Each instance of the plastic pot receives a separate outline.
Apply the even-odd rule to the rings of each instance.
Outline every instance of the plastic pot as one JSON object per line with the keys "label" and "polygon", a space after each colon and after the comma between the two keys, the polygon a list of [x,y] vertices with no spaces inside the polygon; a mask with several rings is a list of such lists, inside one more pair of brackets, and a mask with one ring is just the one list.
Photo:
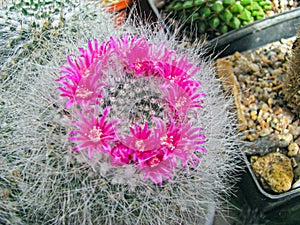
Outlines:
{"label": "plastic pot", "polygon": [[208,50],[208,55],[213,55],[220,58],[235,53],[236,51],[241,52],[257,48],[272,42],[278,41],[283,38],[289,38],[295,35],[297,31],[297,27],[300,26],[300,8],[296,8],[291,10],[260,20],[236,30],[233,30],[208,42],[207,46]]}
{"label": "plastic pot", "polygon": [[[242,174],[240,183],[239,184],[239,195],[245,199],[249,212],[256,212],[249,215],[252,216],[258,216],[254,214],[258,212],[260,216],[263,215],[263,221],[260,220],[258,224],[271,225],[293,225],[300,224],[300,188],[294,189],[284,193],[278,194],[271,194],[266,192],[261,186],[255,175],[247,158],[245,154],[244,157],[247,167],[246,171]],[[251,223],[252,225],[257,224],[255,223]]]}

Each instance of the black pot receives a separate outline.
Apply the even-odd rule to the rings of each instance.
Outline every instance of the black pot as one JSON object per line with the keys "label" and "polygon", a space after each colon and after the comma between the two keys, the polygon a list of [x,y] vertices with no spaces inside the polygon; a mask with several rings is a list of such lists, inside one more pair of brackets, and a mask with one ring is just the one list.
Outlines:
{"label": "black pot", "polygon": [[[239,206],[242,210],[242,214],[244,214],[239,216],[244,219],[242,225],[252,225],[256,224],[267,225],[295,225],[300,224],[300,188],[294,189],[284,193],[278,194],[271,194],[265,191],[261,186],[255,175],[247,158],[244,155],[247,166],[246,171],[241,175],[241,179],[238,186],[238,191],[237,195],[239,199]],[[243,200],[241,205],[241,199]]]}
{"label": "black pot", "polygon": [[296,8],[291,10],[260,20],[236,30],[233,30],[210,41],[208,43],[206,46],[208,50],[208,55],[213,55],[220,58],[235,53],[236,51],[241,52],[257,48],[272,42],[278,41],[283,38],[289,38],[295,36],[297,32],[297,27],[300,26],[300,8]]}

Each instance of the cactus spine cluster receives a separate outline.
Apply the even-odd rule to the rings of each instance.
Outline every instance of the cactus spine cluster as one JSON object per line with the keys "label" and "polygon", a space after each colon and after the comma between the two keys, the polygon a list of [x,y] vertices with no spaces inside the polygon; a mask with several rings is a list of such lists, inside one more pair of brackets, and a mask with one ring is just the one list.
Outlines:
{"label": "cactus spine cluster", "polygon": [[[86,17],[91,17],[94,15],[85,15],[82,12],[92,6],[92,7],[100,9],[95,2],[92,1],[88,4],[84,4],[84,1],[77,0],[73,1],[65,0],[66,1],[52,0],[20,0],[16,1],[4,1],[2,4],[0,14],[0,32],[1,36],[0,47],[0,61],[2,68],[0,69],[1,73],[0,82],[6,80],[10,75],[12,71],[21,69],[24,62],[28,60],[37,62],[41,64],[45,63],[45,59],[51,58],[50,54],[45,58],[43,54],[49,53],[48,49],[47,41],[54,36],[57,38],[61,37],[60,28],[64,27],[69,20],[75,20],[79,18],[83,15]],[[79,28],[75,26],[67,28],[75,30]]]}
{"label": "cactus spine cluster", "polygon": [[243,0],[239,1],[231,0],[226,0],[222,1],[216,0],[191,0],[187,1],[179,0],[173,0],[166,8],[166,10],[171,12],[174,17],[181,22],[186,23],[186,27],[189,27],[191,22],[195,30],[199,31],[199,33],[208,33],[212,37],[216,35],[223,34],[231,30],[236,29],[260,19],[264,18],[265,12],[271,9],[271,2],[267,0]]}
{"label": "cactus spine cluster", "polygon": [[300,118],[300,28],[298,28],[298,31],[296,39],[294,42],[292,50],[292,54],[289,65],[290,65],[288,74],[286,76],[283,85],[283,90],[285,101],[287,102],[287,106],[291,108],[292,112],[296,113]]}

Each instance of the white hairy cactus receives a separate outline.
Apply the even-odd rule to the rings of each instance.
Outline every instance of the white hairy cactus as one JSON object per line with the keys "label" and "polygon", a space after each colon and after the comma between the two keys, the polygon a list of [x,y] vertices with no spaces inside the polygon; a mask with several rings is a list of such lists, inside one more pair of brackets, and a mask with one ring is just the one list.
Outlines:
{"label": "white hairy cactus", "polygon": [[[5,67],[1,73],[5,75],[1,81],[0,110],[0,168],[1,172],[0,179],[1,196],[3,200],[0,204],[0,222],[8,224],[173,224],[204,224],[211,208],[221,209],[222,199],[230,193],[230,182],[235,179],[231,176],[238,167],[239,154],[236,148],[238,143],[234,125],[234,116],[226,110],[230,102],[222,93],[220,82],[215,77],[215,72],[210,61],[202,58],[203,49],[199,48],[187,49],[175,40],[176,36],[168,37],[162,30],[155,31],[145,25],[138,27],[131,26],[129,22],[117,28],[109,15],[92,1],[81,1],[80,13],[75,13],[78,9],[69,6],[68,17],[62,26],[53,27],[44,32],[39,31],[31,27],[32,23],[29,17],[22,28],[26,34],[24,38],[17,30],[10,29],[0,35],[1,47],[1,62]],[[78,47],[87,47],[87,41],[96,38],[100,42],[108,41],[111,36],[120,37],[126,34],[133,34],[146,39],[148,43],[159,46],[165,43],[167,48],[175,50],[178,55],[187,55],[190,61],[201,68],[193,77],[201,83],[200,91],[206,93],[202,109],[199,110],[197,125],[201,127],[206,137],[205,147],[207,152],[199,154],[200,162],[193,167],[189,165],[184,168],[177,168],[174,176],[160,185],[143,179],[131,165],[112,167],[101,153],[95,152],[93,158],[89,160],[84,151],[74,152],[72,148],[74,143],[69,140],[69,133],[74,127],[70,112],[65,107],[65,101],[59,95],[57,80],[61,66],[67,63],[66,58],[68,54],[79,54]],[[39,48],[34,45],[31,53],[21,54],[18,50],[30,43],[32,28],[43,41],[43,47]],[[19,12],[3,7],[1,15],[10,15],[10,20],[5,21],[14,27],[14,18],[28,17]],[[19,37],[18,44],[7,46],[7,37]],[[65,1],[65,8],[72,3]],[[10,64],[13,60],[18,66]]]}

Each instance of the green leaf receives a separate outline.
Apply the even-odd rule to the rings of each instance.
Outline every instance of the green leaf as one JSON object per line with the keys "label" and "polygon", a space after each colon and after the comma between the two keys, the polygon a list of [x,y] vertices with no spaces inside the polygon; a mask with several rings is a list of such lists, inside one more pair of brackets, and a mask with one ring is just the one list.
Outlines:
{"label": "green leaf", "polygon": [[254,1],[252,0],[241,0],[240,3],[241,5],[246,6],[252,3]]}
{"label": "green leaf", "polygon": [[220,19],[217,17],[213,17],[209,22],[209,23],[211,27],[211,28],[216,29],[220,24]]}
{"label": "green leaf", "polygon": [[186,9],[193,7],[193,1],[185,1],[182,6],[185,10]]}
{"label": "green leaf", "polygon": [[252,17],[251,12],[246,9],[244,9],[238,16],[238,18],[244,21],[249,21],[251,18]]}
{"label": "green leaf", "polygon": [[223,4],[219,2],[215,2],[212,6],[212,10],[216,12],[217,13],[221,12],[224,8]]}
{"label": "green leaf", "polygon": [[227,25],[224,24],[220,26],[219,30],[221,34],[227,33],[229,29]]}
{"label": "green leaf", "polygon": [[232,17],[234,18],[230,21],[229,26],[233,28],[234,29],[238,29],[240,27],[241,23],[241,21],[236,17]]}
{"label": "green leaf", "polygon": [[237,1],[233,0],[223,0],[222,3],[223,1],[223,5],[231,5],[235,3]]}
{"label": "green leaf", "polygon": [[252,2],[250,5],[246,6],[246,9],[250,11],[257,11],[262,10],[261,6],[256,2]]}
{"label": "green leaf", "polygon": [[194,3],[195,6],[200,6],[204,4],[205,3],[207,2],[204,0],[195,0]]}
{"label": "green leaf", "polygon": [[182,3],[179,2],[177,3],[176,4],[173,8],[173,10],[179,10],[183,9]]}
{"label": "green leaf", "polygon": [[244,8],[243,6],[237,3],[233,4],[230,8],[230,11],[235,14],[237,14],[241,12]]}
{"label": "green leaf", "polygon": [[200,33],[204,33],[206,30],[206,24],[202,22],[201,22],[199,23],[198,24],[198,28],[200,32]]}
{"label": "green leaf", "polygon": [[204,19],[210,16],[211,15],[211,11],[209,7],[205,7],[201,9],[200,12],[201,17]]}
{"label": "green leaf", "polygon": [[233,16],[231,12],[227,9],[219,15],[222,20],[226,22],[229,22],[232,18]]}

